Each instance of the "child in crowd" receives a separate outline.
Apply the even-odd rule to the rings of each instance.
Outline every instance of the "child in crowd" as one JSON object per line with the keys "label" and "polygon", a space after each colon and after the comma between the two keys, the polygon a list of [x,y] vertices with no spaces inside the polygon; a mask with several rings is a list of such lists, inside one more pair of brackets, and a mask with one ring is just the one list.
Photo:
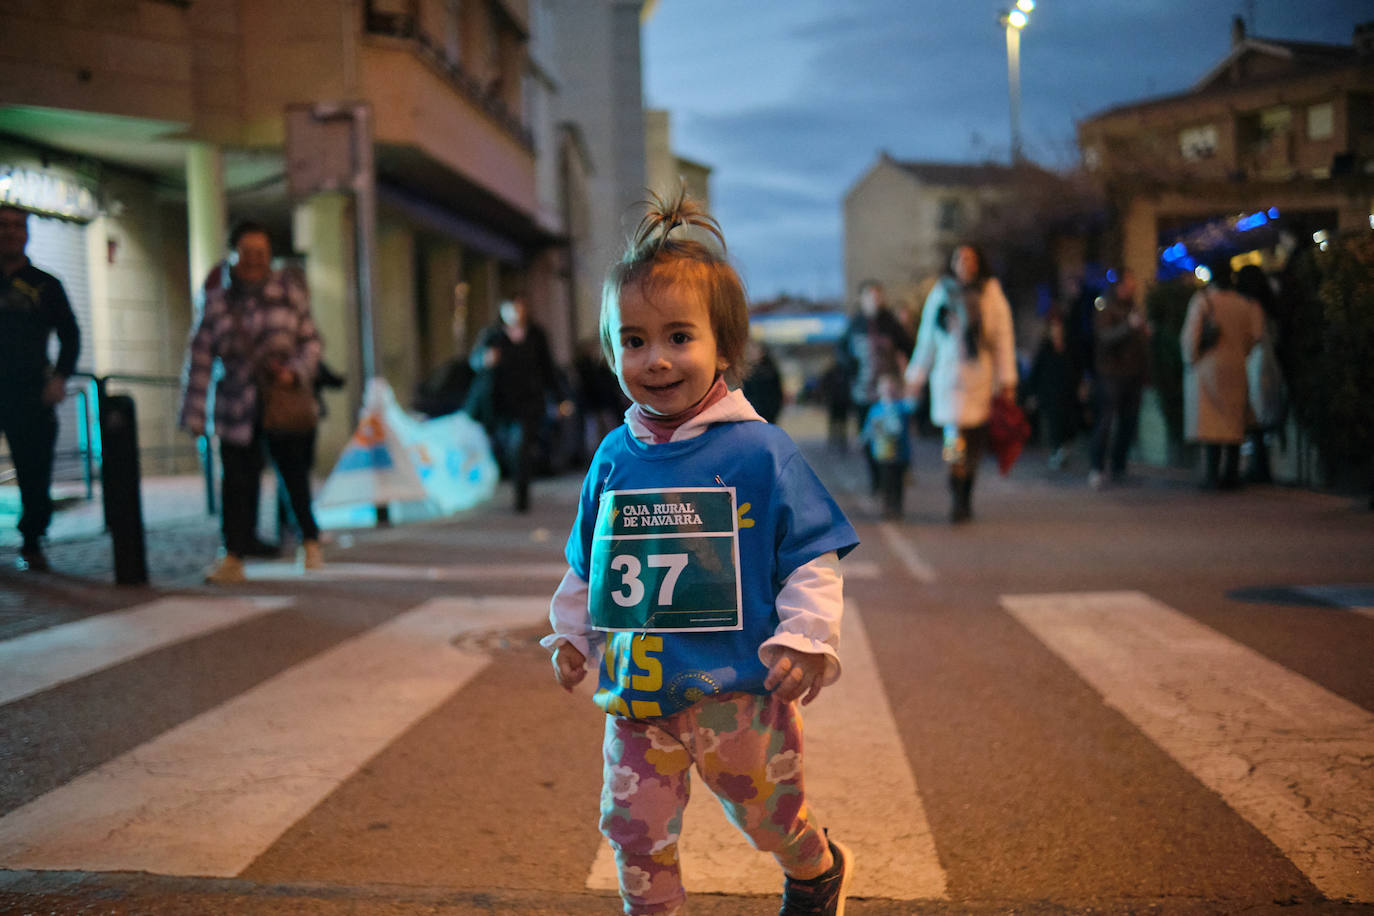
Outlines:
{"label": "child in crowd", "polygon": [[885,519],[896,520],[902,518],[905,479],[911,458],[909,428],[914,408],[902,395],[902,382],[895,374],[885,373],[877,381],[878,400],[871,406],[865,419],[861,437],[877,470],[878,491]]}
{"label": "child in crowd", "polygon": [[[679,913],[685,900],[677,849],[692,765],[754,845],[775,855],[785,873],[782,914],[841,914],[852,866],[851,854],[816,825],[803,797],[799,701],[808,703],[841,672],[836,651],[843,601],[839,559],[857,545],[856,533],[784,431],[763,421],[738,389],[749,331],[745,289],[724,255],[724,241],[716,221],[681,193],[669,202],[654,200],[623,259],[611,269],[604,285],[600,325],[603,350],[632,403],[624,424],[605,437],[592,460],[566,550],[570,566],[551,603],[552,634],[546,637],[558,683],[570,691],[595,667],[599,678],[594,700],[606,713],[600,827],[614,851],[626,914]],[[719,241],[720,254],[688,234]]]}

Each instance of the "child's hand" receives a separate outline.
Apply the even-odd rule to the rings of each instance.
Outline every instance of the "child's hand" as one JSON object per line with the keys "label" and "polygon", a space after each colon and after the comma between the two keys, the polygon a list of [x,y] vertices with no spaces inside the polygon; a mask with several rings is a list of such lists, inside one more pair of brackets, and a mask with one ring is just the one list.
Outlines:
{"label": "child's hand", "polygon": [[556,645],[552,658],[556,679],[560,686],[569,692],[584,679],[587,673],[585,656],[567,641],[561,641]]}
{"label": "child's hand", "polygon": [[800,699],[803,705],[808,704],[819,695],[827,665],[826,656],[814,653],[804,653],[791,648],[781,647],[777,658],[770,667],[764,686],[780,699],[786,702],[792,702]]}

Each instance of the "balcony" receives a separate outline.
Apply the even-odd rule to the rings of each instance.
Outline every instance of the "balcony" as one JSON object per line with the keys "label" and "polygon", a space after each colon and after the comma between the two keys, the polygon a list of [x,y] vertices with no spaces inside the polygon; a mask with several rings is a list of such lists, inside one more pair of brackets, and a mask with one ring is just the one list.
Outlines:
{"label": "balcony", "polygon": [[483,112],[530,152],[534,149],[532,132],[496,93],[457,63],[449,59],[436,39],[420,27],[416,16],[412,13],[380,12],[369,8],[365,15],[366,34],[402,40],[409,44],[413,54],[445,79],[450,86]]}

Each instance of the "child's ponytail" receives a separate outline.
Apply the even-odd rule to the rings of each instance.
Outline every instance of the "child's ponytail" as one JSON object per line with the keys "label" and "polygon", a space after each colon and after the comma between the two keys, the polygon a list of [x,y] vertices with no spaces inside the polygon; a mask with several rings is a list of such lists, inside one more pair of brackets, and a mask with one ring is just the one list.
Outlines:
{"label": "child's ponytail", "polygon": [[699,256],[697,252],[686,250],[690,242],[701,245],[700,241],[691,239],[689,233],[683,231],[672,237],[674,230],[695,227],[712,236],[718,241],[723,256],[726,246],[719,224],[698,202],[688,196],[684,185],[680,185],[675,193],[665,198],[653,192],[645,203],[646,211],[637,228],[623,260],[626,264],[635,264],[653,260],[662,254],[686,256],[696,260]]}

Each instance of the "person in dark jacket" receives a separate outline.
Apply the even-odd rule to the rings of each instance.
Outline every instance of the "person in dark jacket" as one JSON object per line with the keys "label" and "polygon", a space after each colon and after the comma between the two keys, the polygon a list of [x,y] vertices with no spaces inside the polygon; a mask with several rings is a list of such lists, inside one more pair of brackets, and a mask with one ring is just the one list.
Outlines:
{"label": "person in dark jacket", "polygon": [[[533,475],[538,435],[546,417],[548,397],[562,399],[563,386],[555,367],[546,334],[540,326],[530,321],[527,302],[523,294],[516,293],[500,305],[500,320],[482,331],[470,354],[470,364],[477,373],[469,393],[466,411],[486,427],[503,470],[513,482],[515,511],[523,513],[529,510],[529,487]],[[570,411],[571,405],[565,401],[560,404],[560,410]]]}
{"label": "person in dark jacket", "polygon": [[756,340],[750,340],[746,360],[749,368],[741,386],[747,399],[766,422],[775,423],[783,407],[785,398],[779,366],[767,348]]}
{"label": "person in dark jacket", "polygon": [[1067,446],[1074,436],[1078,409],[1077,392],[1077,373],[1069,346],[1063,314],[1057,309],[1052,309],[1047,317],[1044,336],[1034,357],[1026,386],[1027,402],[1036,410],[1050,452],[1048,463],[1053,471],[1062,468],[1068,459]]}
{"label": "person in dark jacket", "polygon": [[[65,398],[66,382],[74,370],[80,347],[80,333],[71,306],[59,279],[33,266],[26,254],[28,239],[28,212],[12,205],[0,205],[0,432],[7,438],[19,486],[22,511],[17,527],[23,538],[19,561],[21,570],[44,571],[50,567],[41,546],[52,516],[51,480],[58,425],[54,407]],[[55,332],[61,345],[55,366],[48,363],[48,342]]]}
{"label": "person in dark jacket", "polygon": [[1095,419],[1091,443],[1091,467],[1088,483],[1095,489],[1103,486],[1110,442],[1110,474],[1113,481],[1124,478],[1128,453],[1135,437],[1142,394],[1148,371],[1148,327],[1135,302],[1137,283],[1132,271],[1123,268],[1119,277],[1095,303],[1094,330]]}

